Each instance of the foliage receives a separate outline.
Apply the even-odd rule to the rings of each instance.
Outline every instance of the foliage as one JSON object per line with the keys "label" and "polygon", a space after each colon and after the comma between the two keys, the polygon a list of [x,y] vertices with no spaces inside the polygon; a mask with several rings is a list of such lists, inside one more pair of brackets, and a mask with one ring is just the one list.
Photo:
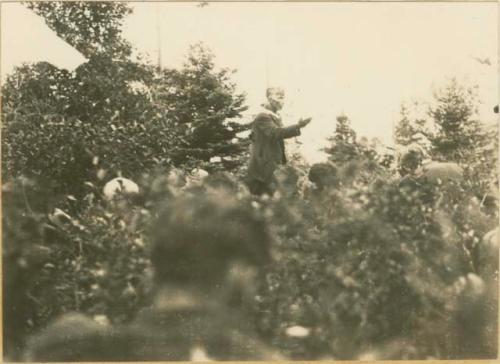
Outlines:
{"label": "foliage", "polygon": [[243,108],[244,95],[235,95],[226,70],[215,71],[208,55],[202,52],[190,54],[189,63],[181,70],[164,70],[158,73],[152,66],[130,61],[114,61],[106,56],[95,56],[72,73],[58,69],[46,63],[20,67],[8,77],[3,89],[3,138],[2,150],[5,162],[2,166],[4,179],[24,175],[35,177],[44,176],[58,182],[62,191],[78,195],[83,193],[83,184],[88,181],[98,183],[95,172],[99,169],[137,179],[141,173],[170,165],[180,165],[187,169],[209,166],[211,157],[221,157],[220,168],[231,170],[244,164],[240,157],[246,153],[247,144],[235,135],[245,127],[235,121]]}
{"label": "foliage", "polygon": [[[405,146],[417,144],[425,151],[428,149],[429,139],[429,132],[427,129],[427,119],[412,116],[412,111],[407,105],[403,104],[400,111],[400,119],[395,129],[395,141],[397,145]],[[415,107],[419,107],[418,102],[415,106]]]}
{"label": "foliage", "polygon": [[[453,285],[460,277],[472,272],[479,273],[474,253],[478,248],[479,238],[495,225],[495,221],[482,213],[477,200],[464,198],[465,190],[459,186],[425,186],[421,191],[402,188],[388,176],[382,173],[371,182],[363,176],[364,165],[358,163],[354,180],[348,182],[351,171],[345,170],[339,173],[340,183],[326,190],[314,191],[305,200],[287,199],[271,206],[272,216],[287,216],[274,222],[282,229],[276,239],[277,261],[269,275],[269,281],[260,300],[262,329],[278,345],[296,359],[326,358],[351,359],[358,357],[365,348],[374,348],[395,340],[402,340],[406,345],[393,357],[399,359],[424,358],[428,356],[443,358],[457,357],[457,352],[450,349],[455,339],[447,320],[454,315]],[[311,334],[304,340],[285,336],[285,328],[299,325],[308,328]]]}
{"label": "foliage", "polygon": [[[484,235],[498,224],[486,214],[477,193],[492,177],[491,138],[498,133],[494,128],[487,137],[474,116],[474,95],[455,83],[437,93],[428,119],[416,123],[408,116],[398,130],[399,144],[412,144],[413,127],[435,124],[428,151],[438,160],[454,160],[471,168],[462,184],[401,185],[393,170],[391,156],[379,154],[374,145],[358,139],[346,116],[340,118],[328,152],[332,158],[311,173],[298,157],[277,172],[278,190],[273,196],[250,197],[243,184],[230,174],[217,178],[216,169],[240,172],[246,146],[235,134],[248,127],[236,122],[244,108],[244,95],[237,93],[228,69],[216,70],[213,56],[201,46],[194,46],[183,68],[158,70],[147,64],[132,61],[121,53],[118,25],[128,10],[124,4],[84,3],[34,3],[29,6],[43,14],[57,31],[68,32],[68,41],[91,56],[88,62],[71,73],[44,63],[20,67],[7,78],[2,90],[2,175],[4,302],[4,348],[8,359],[18,359],[26,336],[41,328],[59,314],[75,310],[89,315],[99,322],[128,323],[150,298],[149,223],[160,201],[182,194],[185,188],[202,188],[206,192],[221,183],[264,215],[273,234],[273,262],[266,272],[252,312],[261,334],[293,359],[384,359],[463,358],[476,354],[496,358],[496,350],[488,346],[495,336],[485,334],[489,322],[494,321],[482,304],[486,302],[497,313],[496,276],[483,267],[498,272],[498,262],[486,251]],[[106,201],[101,193],[104,182],[120,172],[140,185],[140,194]],[[196,181],[180,169],[188,170],[203,166],[212,173],[204,182]],[[96,21],[107,13],[113,19],[94,23],[82,19],[88,9]],[[220,163],[209,162],[219,156]]]}
{"label": "foliage", "polygon": [[175,135],[168,126],[168,121],[153,106],[146,95],[135,93],[128,84],[133,81],[153,78],[151,70],[130,62],[113,62],[106,58],[95,57],[88,63],[81,66],[74,74],[59,70],[45,63],[22,67],[9,77],[3,88],[4,92],[2,114],[4,122],[2,150],[4,158],[3,175],[6,180],[21,175],[32,177],[43,176],[58,183],[62,191],[78,195],[84,192],[84,181],[97,182],[96,173],[98,167],[136,177],[139,170],[167,164],[167,145],[170,149]]}
{"label": "foliage", "polygon": [[330,160],[336,163],[344,163],[358,157],[359,149],[355,132],[350,125],[350,121],[346,115],[337,116],[337,122],[334,136],[327,139],[332,145],[324,150],[329,156]]}
{"label": "foliage", "polygon": [[231,80],[231,74],[235,72],[225,68],[219,70],[215,68],[214,55],[200,43],[191,47],[186,62],[181,70],[163,70],[161,74],[163,80],[155,87],[155,103],[162,109],[167,111],[167,115],[181,130],[185,136],[180,149],[173,157],[173,164],[178,165],[184,165],[194,160],[204,162],[203,166],[208,169],[214,169],[214,164],[208,164],[212,158],[218,159],[219,169],[230,170],[240,167],[244,163],[241,158],[248,148],[247,144],[236,135],[250,127],[237,122],[243,111],[247,108],[244,104],[245,95],[236,93],[236,86]]}
{"label": "foliage", "polygon": [[358,138],[353,128],[349,119],[346,115],[341,115],[337,117],[337,123],[334,135],[328,138],[330,145],[322,150],[328,155],[329,161],[340,167],[344,166],[348,168],[349,165],[354,165],[358,163],[364,163],[368,170],[372,170],[381,167],[392,169],[394,158],[393,153],[387,150],[381,153],[380,149],[381,143],[376,139],[369,141],[366,137]]}
{"label": "foliage", "polygon": [[6,310],[4,332],[8,340],[5,354],[12,358],[20,354],[25,337],[65,312],[82,311],[98,319],[114,322],[123,322],[130,318],[144,302],[140,301],[147,289],[144,282],[149,264],[141,229],[146,225],[139,223],[147,211],[132,207],[126,199],[107,204],[94,199],[95,195],[91,188],[82,200],[60,196],[48,183],[19,177],[3,186],[3,258],[6,281],[4,292]]}
{"label": "foliage", "polygon": [[37,14],[43,17],[48,25],[56,34],[78,50],[87,58],[102,53],[115,57],[126,57],[130,55],[131,47],[121,36],[121,26],[126,16],[132,12],[129,4],[117,2],[76,2],[54,1],[52,2],[27,2],[27,6]]}
{"label": "foliage", "polygon": [[443,89],[437,91],[434,96],[435,100],[435,105],[430,106],[429,114],[437,128],[436,132],[432,138],[432,156],[437,160],[443,160],[464,163],[474,163],[474,158],[473,151],[484,146],[489,140],[485,139],[484,132],[481,123],[476,119],[477,115],[478,100],[475,90],[458,84],[456,80],[452,79],[448,85]]}
{"label": "foliage", "polygon": [[[477,94],[477,88],[459,84],[456,79],[451,79],[443,88],[437,89],[434,93],[433,101],[423,110],[417,110],[422,107],[417,104],[416,110],[409,110],[404,104],[401,111],[401,118],[396,129],[396,141],[399,145],[406,146],[412,144],[418,144],[428,153],[430,158],[437,161],[456,162],[464,168],[469,180],[470,188],[478,196],[488,196],[498,183],[496,173],[497,167],[498,126],[487,126],[478,119],[477,111],[479,102]],[[420,112],[426,111],[427,117],[416,117],[411,114]]]}
{"label": "foliage", "polygon": [[[12,318],[16,328],[24,327],[28,334],[62,312],[76,310],[88,314],[98,321],[128,322],[149,299],[148,224],[158,202],[183,193],[184,188],[216,188],[219,180],[243,200],[253,200],[252,205],[266,217],[274,237],[272,262],[254,306],[254,317],[262,335],[293,359],[353,359],[378,348],[380,358],[459,358],[468,353],[458,349],[470,337],[460,338],[457,330],[469,330],[452,325],[453,318],[468,315],[461,304],[462,296],[457,293],[457,282],[473,273],[489,280],[482,269],[482,237],[495,226],[496,221],[482,212],[478,201],[460,185],[425,185],[418,189],[403,187],[381,167],[368,170],[366,164],[354,161],[338,169],[334,179],[322,179],[331,183],[321,190],[303,178],[307,170],[290,166],[278,172],[280,184],[275,196],[251,197],[240,183],[232,178],[214,175],[199,187],[185,187],[163,171],[158,177],[146,176],[140,181],[141,193],[131,199],[119,196],[114,201],[104,202],[98,189],[90,186],[85,197],[77,200],[59,195],[50,190],[41,191],[40,185],[33,182],[14,180],[5,194],[7,203],[4,241],[8,251],[7,287],[15,287],[29,309]],[[296,337],[287,332],[294,327],[302,327],[308,335]],[[384,348],[395,341],[404,343],[396,353]],[[27,273],[12,275],[13,269],[20,269],[19,260]],[[23,184],[34,192],[23,197]],[[37,196],[49,200],[36,207]],[[321,169],[316,173],[328,173],[332,169]],[[17,259],[12,259],[12,251],[16,251]],[[36,253],[41,249],[47,253],[43,255]],[[483,350],[482,355],[493,355]],[[34,221],[27,225],[25,219]]]}
{"label": "foliage", "polygon": [[38,178],[42,176],[57,183],[61,191],[80,197],[85,191],[85,182],[99,184],[104,172],[138,179],[143,173],[173,165],[189,170],[196,168],[232,170],[240,169],[244,163],[243,158],[247,153],[248,141],[237,137],[238,132],[249,128],[237,121],[245,107],[243,94],[238,94],[231,78],[232,70],[215,68],[214,55],[200,44],[192,46],[183,69],[158,69],[140,60],[131,61],[129,46],[121,37],[121,26],[125,17],[131,11],[127,4],[115,3],[52,2],[48,3],[29,2],[28,7],[44,17],[49,26],[60,36],[85,54],[90,59],[71,73],[43,62],[17,68],[7,79],[2,88],[2,133],[3,175],[6,180],[20,176]]}

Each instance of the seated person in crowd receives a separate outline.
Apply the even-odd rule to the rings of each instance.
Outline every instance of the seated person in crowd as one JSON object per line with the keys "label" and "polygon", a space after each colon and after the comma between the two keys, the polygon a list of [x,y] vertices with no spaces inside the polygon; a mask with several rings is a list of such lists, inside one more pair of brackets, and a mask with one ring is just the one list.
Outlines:
{"label": "seated person in crowd", "polygon": [[403,152],[399,159],[399,172],[401,176],[400,185],[417,185],[424,181],[432,183],[440,184],[448,182],[461,182],[463,179],[463,170],[457,163],[451,162],[429,161],[424,163],[424,154],[422,150],[415,146],[410,146],[407,150]]}

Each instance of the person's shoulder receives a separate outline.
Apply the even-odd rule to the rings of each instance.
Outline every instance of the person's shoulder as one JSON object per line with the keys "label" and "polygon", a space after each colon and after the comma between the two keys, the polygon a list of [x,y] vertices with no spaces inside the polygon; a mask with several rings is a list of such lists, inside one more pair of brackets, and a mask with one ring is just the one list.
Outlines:
{"label": "person's shoulder", "polygon": [[254,123],[264,122],[268,122],[273,120],[273,117],[271,113],[265,112],[260,112],[255,116],[254,121]]}
{"label": "person's shoulder", "polygon": [[44,361],[72,361],[76,360],[81,361],[91,359],[98,354],[101,340],[105,337],[108,330],[107,326],[98,323],[90,318],[78,313],[68,313],[57,319],[40,332],[29,339],[27,343],[27,348],[25,356],[27,360]]}
{"label": "person's shoulder", "polygon": [[276,119],[279,119],[279,116],[277,114],[270,110],[264,107],[262,107],[256,114],[254,121],[272,121]]}
{"label": "person's shoulder", "polygon": [[421,177],[418,175],[413,175],[407,174],[400,178],[398,182],[399,187],[410,188],[416,188],[420,185],[420,181]]}
{"label": "person's shoulder", "polygon": [[68,313],[57,319],[40,332],[28,340],[25,356],[26,361],[48,362],[99,361],[117,361],[140,360],[143,351],[138,350],[149,337],[142,341],[137,331],[131,329],[127,326],[112,326],[108,324],[101,324],[86,316],[78,313]]}

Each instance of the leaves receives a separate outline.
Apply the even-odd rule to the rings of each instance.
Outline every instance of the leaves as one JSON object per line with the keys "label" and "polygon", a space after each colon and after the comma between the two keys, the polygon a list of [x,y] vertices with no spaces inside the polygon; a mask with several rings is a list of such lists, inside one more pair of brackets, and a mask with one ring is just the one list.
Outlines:
{"label": "leaves", "polygon": [[121,26],[126,16],[132,12],[131,8],[126,3],[94,2],[54,2],[27,2],[27,6],[36,13],[44,18],[48,26],[55,31],[58,36],[65,40],[88,58],[101,53],[105,53],[113,57],[127,57],[130,53],[131,48],[130,44],[121,37]]}
{"label": "leaves", "polygon": [[[241,177],[249,140],[239,135],[250,127],[239,120],[245,107],[245,95],[238,93],[229,69],[215,69],[213,54],[201,45],[194,45],[181,69],[159,69],[128,58],[128,46],[121,40],[119,27],[129,8],[123,3],[39,3],[29,3],[61,36],[88,56],[89,61],[71,73],[44,63],[19,67],[7,78],[2,90],[3,254],[5,285],[5,349],[21,348],[25,337],[62,313],[74,310],[94,316],[99,322],[126,323],[148,302],[151,286],[148,229],[158,203],[183,193],[188,178],[182,170],[230,171]],[[470,167],[462,183],[435,185],[427,183],[402,187],[393,170],[393,154],[381,155],[376,144],[358,139],[346,116],[337,118],[337,130],[330,140],[330,162],[311,167],[297,158],[277,173],[277,192],[274,196],[250,197],[242,181],[229,174],[209,182],[194,181],[205,194],[223,184],[265,217],[273,234],[273,262],[265,272],[260,292],[252,308],[260,332],[293,359],[350,359],[361,357],[365,348],[374,348],[367,357],[404,359],[460,357],[465,351],[464,341],[480,345],[485,337],[468,327],[471,311],[487,322],[478,302],[498,303],[483,288],[483,265],[495,273],[499,263],[482,251],[482,237],[496,225],[494,214],[485,215],[484,206],[495,159],[491,155],[499,148],[488,148],[498,129],[484,131],[475,119],[475,94],[454,83],[437,94],[427,119],[410,117],[404,110],[397,134],[399,144],[418,142],[429,142],[427,149],[436,159],[455,160]],[[119,173],[139,183],[141,192],[132,200],[105,202],[100,192],[105,183]]]}
{"label": "leaves", "polygon": [[498,125],[487,126],[478,119],[478,109],[479,103],[477,87],[462,85],[455,79],[451,79],[443,87],[435,90],[432,102],[426,106],[417,103],[413,109],[403,106],[401,112],[401,119],[396,128],[396,142],[403,146],[418,144],[428,154],[430,158],[437,161],[456,162],[464,168],[470,183],[470,188],[480,198],[490,193],[489,188],[498,184],[498,177],[496,171],[498,156]]}

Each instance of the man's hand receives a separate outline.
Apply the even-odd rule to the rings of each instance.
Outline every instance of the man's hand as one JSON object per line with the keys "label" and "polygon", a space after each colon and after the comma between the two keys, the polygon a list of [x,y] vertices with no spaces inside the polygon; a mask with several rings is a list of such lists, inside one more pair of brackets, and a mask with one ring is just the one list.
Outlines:
{"label": "man's hand", "polygon": [[302,128],[309,124],[311,122],[312,118],[308,118],[304,119],[300,119],[298,123],[299,127]]}

